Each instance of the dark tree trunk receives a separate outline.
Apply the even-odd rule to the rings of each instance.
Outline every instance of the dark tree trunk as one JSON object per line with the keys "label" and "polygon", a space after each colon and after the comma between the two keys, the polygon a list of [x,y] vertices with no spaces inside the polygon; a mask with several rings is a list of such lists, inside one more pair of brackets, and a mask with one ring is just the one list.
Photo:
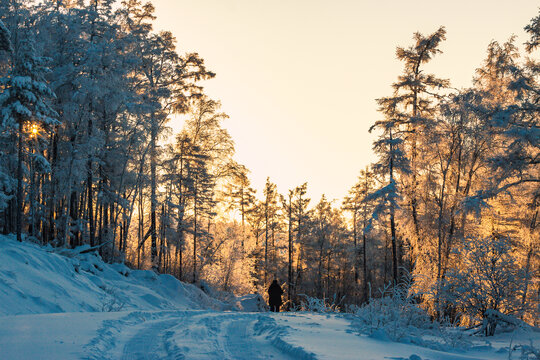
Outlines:
{"label": "dark tree trunk", "polygon": [[23,201],[22,176],[22,161],[23,151],[22,146],[23,128],[22,130],[23,125],[22,120],[19,120],[18,143],[18,148],[17,171],[17,202],[16,225],[16,233],[17,241],[22,242],[22,223]]}
{"label": "dark tree trunk", "polygon": [[150,208],[151,216],[151,258],[152,268],[156,270],[157,245],[156,222],[156,208],[157,204],[156,191],[157,182],[156,181],[156,161],[157,163],[156,154],[157,127],[156,120],[154,114],[152,114],[151,121],[151,188],[151,210]]}
{"label": "dark tree trunk", "polygon": [[289,307],[291,299],[293,290],[292,280],[293,278],[293,243],[292,220],[292,193],[289,193],[289,199],[288,216],[289,220],[288,229],[288,295]]}

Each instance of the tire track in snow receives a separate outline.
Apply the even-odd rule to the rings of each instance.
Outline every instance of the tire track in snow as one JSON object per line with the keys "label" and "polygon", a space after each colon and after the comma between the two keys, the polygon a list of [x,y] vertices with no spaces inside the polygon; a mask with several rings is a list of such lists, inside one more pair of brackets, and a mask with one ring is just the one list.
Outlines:
{"label": "tire track in snow", "polygon": [[174,338],[177,348],[189,349],[185,358],[250,360],[277,359],[315,359],[314,355],[305,351],[301,348],[290,345],[283,339],[287,333],[286,328],[277,324],[268,314],[254,313],[207,313],[197,315],[190,319],[185,328],[175,334]]}
{"label": "tire track in snow", "polygon": [[168,337],[173,333],[169,329],[178,325],[179,318],[176,319],[166,320],[155,322],[139,331],[125,344],[123,349],[122,360],[148,360],[171,359],[184,359],[184,356],[176,351],[173,352],[167,342]]}
{"label": "tire track in snow", "polygon": [[96,336],[89,341],[84,347],[86,356],[82,356],[84,360],[115,360],[119,359],[124,347],[119,348],[119,343],[124,343],[122,341],[129,332],[129,329],[144,327],[148,324],[150,324],[173,318],[182,318],[185,311],[134,311],[132,312],[126,312],[122,318],[118,319],[112,319],[103,321],[102,325],[98,330]]}
{"label": "tire track in snow", "polygon": [[287,326],[279,325],[269,314],[259,313],[249,313],[202,311],[180,311],[176,312],[165,312],[131,313],[120,320],[105,321],[97,336],[87,347],[90,354],[89,359],[157,360],[162,359],[223,359],[246,360],[291,359],[315,359],[314,355],[301,348],[287,343]]}

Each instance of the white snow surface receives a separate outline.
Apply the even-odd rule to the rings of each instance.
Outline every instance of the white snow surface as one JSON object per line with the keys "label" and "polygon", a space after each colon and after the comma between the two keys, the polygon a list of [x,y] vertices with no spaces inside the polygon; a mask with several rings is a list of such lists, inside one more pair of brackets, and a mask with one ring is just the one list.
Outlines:
{"label": "white snow surface", "polygon": [[470,348],[439,351],[415,345],[392,342],[383,334],[367,336],[358,332],[352,325],[348,316],[339,314],[291,313],[272,313],[257,311],[265,309],[259,297],[251,296],[236,298],[232,305],[214,299],[193,285],[183,283],[168,275],[157,275],[150,271],[136,271],[119,264],[108,265],[92,254],[78,254],[78,250],[63,250],[45,248],[29,243],[17,243],[13,238],[0,236],[0,360],[130,359],[391,359],[395,360],[508,359],[520,359],[520,354],[516,351],[509,356],[509,346],[531,341],[538,348],[540,341],[538,333],[518,332],[500,335],[486,340],[479,337]]}
{"label": "white snow surface", "polygon": [[0,241],[0,315],[12,315],[37,313],[86,312],[104,312],[141,309],[148,310],[187,309],[226,309],[227,305],[208,296],[195,286],[181,282],[170,275],[159,275],[147,270],[132,270],[122,264],[106,264],[98,257],[91,253],[79,254],[82,249],[75,250],[44,248],[32,243],[18,243],[14,239],[1,236]]}

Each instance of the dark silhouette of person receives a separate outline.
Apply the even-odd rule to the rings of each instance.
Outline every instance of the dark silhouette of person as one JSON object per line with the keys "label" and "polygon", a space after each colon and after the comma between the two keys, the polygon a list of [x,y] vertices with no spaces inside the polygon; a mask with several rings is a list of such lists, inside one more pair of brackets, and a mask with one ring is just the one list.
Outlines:
{"label": "dark silhouette of person", "polygon": [[268,290],[270,310],[274,312],[279,312],[280,307],[282,303],[282,301],[281,297],[283,293],[283,291],[279,284],[277,280],[273,280]]}

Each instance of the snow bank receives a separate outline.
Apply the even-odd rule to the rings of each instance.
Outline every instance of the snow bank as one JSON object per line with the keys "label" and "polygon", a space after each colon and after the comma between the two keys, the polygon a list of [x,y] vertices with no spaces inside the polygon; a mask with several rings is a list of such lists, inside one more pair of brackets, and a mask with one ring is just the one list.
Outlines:
{"label": "snow bank", "polygon": [[55,249],[25,242],[19,243],[9,236],[0,236],[0,316],[39,313],[88,312],[102,312],[140,310],[158,310],[211,309],[220,310],[228,307],[224,303],[212,298],[193,285],[183,283],[169,275],[158,275],[151,271],[141,270],[132,270],[121,264],[107,264],[94,254],[79,254],[80,250]]}
{"label": "snow bank", "polygon": [[249,312],[264,312],[270,310],[264,299],[260,294],[249,294],[242,296],[236,298],[236,305],[235,303],[236,308],[242,311]]}

